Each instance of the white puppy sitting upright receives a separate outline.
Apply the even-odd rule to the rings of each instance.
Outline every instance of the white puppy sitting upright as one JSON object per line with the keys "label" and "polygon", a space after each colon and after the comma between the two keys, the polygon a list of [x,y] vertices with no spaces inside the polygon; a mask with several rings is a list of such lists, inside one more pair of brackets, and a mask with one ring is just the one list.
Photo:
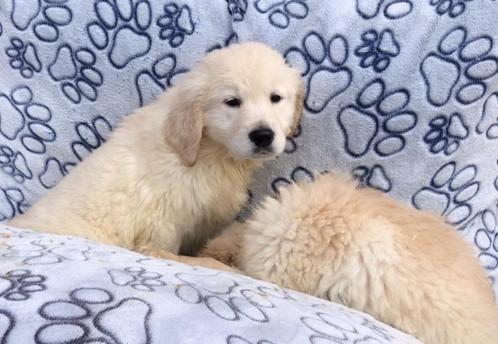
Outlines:
{"label": "white puppy sitting upright", "polygon": [[[140,251],[155,252],[162,250],[175,254],[192,252],[219,228],[231,221],[246,198],[246,189],[253,171],[265,160],[273,158],[283,152],[287,135],[297,126],[302,109],[303,91],[298,72],[287,65],[280,54],[261,43],[242,43],[211,52],[205,57],[173,87],[163,94],[154,102],[129,115],[101,148],[82,162],[52,190],[24,214],[12,219],[11,225],[60,234],[75,235]],[[167,257],[200,265],[212,265],[210,258],[192,258],[171,256]]]}

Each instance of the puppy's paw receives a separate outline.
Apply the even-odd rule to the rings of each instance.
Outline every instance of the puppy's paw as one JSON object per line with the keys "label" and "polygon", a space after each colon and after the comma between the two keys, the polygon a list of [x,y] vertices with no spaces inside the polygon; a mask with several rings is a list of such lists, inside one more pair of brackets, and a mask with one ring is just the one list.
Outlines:
{"label": "puppy's paw", "polygon": [[142,245],[135,248],[133,250],[144,255],[153,257],[166,259],[175,260],[174,258],[177,257],[177,256],[167,251],[150,246],[146,245]]}
{"label": "puppy's paw", "polygon": [[220,238],[216,238],[208,243],[200,252],[198,255],[200,257],[208,257],[213,258],[227,265],[235,267],[236,265],[237,254],[231,248],[226,246],[224,241]]}
{"label": "puppy's paw", "polygon": [[177,262],[194,266],[199,266],[218,270],[234,272],[234,269],[211,257],[192,257],[176,255],[170,252],[150,246],[144,245],[136,248],[135,250],[139,253],[157,258],[165,259],[175,261]]}
{"label": "puppy's paw", "polygon": [[244,224],[236,222],[223,231],[221,235],[209,241],[199,254],[202,257],[210,257],[222,262],[225,264],[233,267],[237,267],[238,254],[241,249],[242,245]]}
{"label": "puppy's paw", "polygon": [[189,259],[189,260],[188,264],[196,266],[199,266],[213,269],[231,272],[238,272],[238,270],[231,267],[213,258],[209,257],[185,257]]}

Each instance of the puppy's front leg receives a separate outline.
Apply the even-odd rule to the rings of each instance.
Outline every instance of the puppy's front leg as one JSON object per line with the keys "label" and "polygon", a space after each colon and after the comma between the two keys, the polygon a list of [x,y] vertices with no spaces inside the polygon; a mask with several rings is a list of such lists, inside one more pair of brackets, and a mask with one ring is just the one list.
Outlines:
{"label": "puppy's front leg", "polygon": [[199,254],[200,257],[210,257],[232,267],[237,268],[237,258],[242,246],[244,225],[243,223],[235,222],[227,228],[223,230],[219,236],[209,241]]}
{"label": "puppy's front leg", "polygon": [[230,267],[215,259],[210,257],[192,257],[176,255],[170,252],[149,246],[144,245],[137,248],[134,250],[145,255],[175,261],[177,262],[194,266],[200,266],[208,268],[220,270],[233,272],[234,270]]}

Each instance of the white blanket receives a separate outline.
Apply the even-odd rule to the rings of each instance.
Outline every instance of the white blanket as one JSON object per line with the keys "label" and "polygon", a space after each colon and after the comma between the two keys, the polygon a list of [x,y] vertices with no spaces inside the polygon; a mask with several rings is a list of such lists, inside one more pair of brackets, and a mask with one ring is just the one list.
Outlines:
{"label": "white blanket", "polygon": [[2,263],[0,267],[0,344],[52,344],[56,343],[89,344],[150,344],[154,343],[189,344],[205,343],[214,344],[244,344],[363,343],[378,344],[397,343],[416,344],[420,342],[377,321],[371,317],[322,300],[287,290],[237,274],[193,267],[163,260],[153,259],[119,248],[96,244],[79,238],[42,234],[3,227],[0,231],[0,255]]}

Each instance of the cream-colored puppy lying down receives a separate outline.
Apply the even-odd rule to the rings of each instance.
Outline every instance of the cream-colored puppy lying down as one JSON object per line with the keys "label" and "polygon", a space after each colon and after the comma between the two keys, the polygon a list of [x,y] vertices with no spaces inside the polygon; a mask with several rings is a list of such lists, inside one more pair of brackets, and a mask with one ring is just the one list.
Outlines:
{"label": "cream-colored puppy lying down", "polygon": [[260,43],[249,42],[214,51],[207,55],[173,87],[158,97],[156,101],[127,116],[103,146],[73,169],[57,186],[25,213],[10,221],[10,225],[60,234],[74,235],[188,263],[223,268],[222,264],[208,258],[194,258],[175,256],[181,253],[192,253],[220,228],[232,221],[246,198],[247,186],[254,170],[265,160],[274,158],[284,150],[287,135],[297,126],[302,109],[303,88],[297,71],[289,67],[277,52]]}
{"label": "cream-colored puppy lying down", "polygon": [[247,222],[226,229],[221,236],[211,241],[201,255],[213,257],[238,268],[250,276],[337,302],[370,314],[382,321],[417,337],[427,344],[498,344],[498,318],[490,283],[468,244],[449,226],[439,218],[402,205],[375,190],[357,188],[357,183],[345,177],[328,174],[316,178],[315,182],[281,189],[279,199],[267,197]]}

